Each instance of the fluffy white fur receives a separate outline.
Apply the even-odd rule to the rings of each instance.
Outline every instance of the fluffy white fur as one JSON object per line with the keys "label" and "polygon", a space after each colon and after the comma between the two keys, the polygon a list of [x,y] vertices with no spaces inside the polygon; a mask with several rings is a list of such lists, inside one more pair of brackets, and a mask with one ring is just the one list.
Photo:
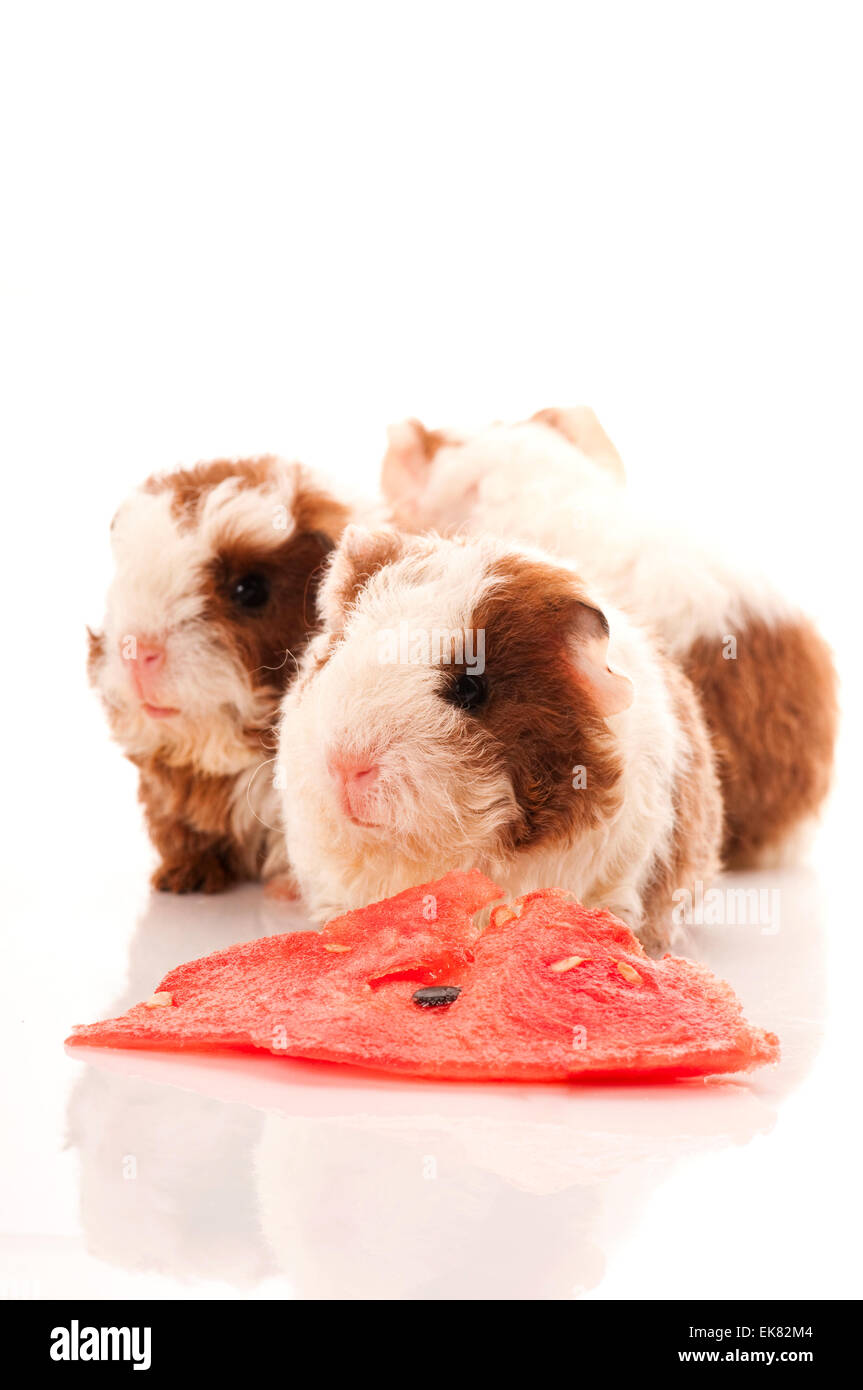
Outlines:
{"label": "fluffy white fur", "polygon": [[[331,628],[311,644],[300,679],[283,699],[279,759],[285,821],[293,868],[313,914],[319,919],[376,900],[456,868],[480,867],[513,895],[539,886],[568,888],[589,904],[611,906],[637,928],[642,918],[642,896],[653,861],[667,850],[674,822],[671,785],[689,751],[674,714],[662,667],[644,630],[592,593],[608,617],[612,634],[608,663],[633,681],[636,697],[630,708],[607,719],[609,736],[623,752],[624,778],[621,810],[612,821],[568,844],[556,843],[518,854],[501,851],[499,831],[511,819],[516,796],[508,776],[497,767],[475,764],[470,720],[439,698],[437,669],[427,664],[380,664],[379,633],[406,619],[412,628],[469,627],[478,601],[494,583],[488,566],[513,548],[489,538],[468,543],[429,538],[407,542],[404,557],[378,570],[343,614],[335,598],[347,569],[361,561],[362,538],[351,529],[336,554],[319,598]],[[343,811],[327,762],[334,750],[377,762],[381,771],[372,794],[377,825],[356,825]]]}
{"label": "fluffy white fur", "polygon": [[[230,827],[238,843],[244,847],[248,873],[267,882],[277,878],[290,879],[288,855],[281,815],[281,799],[274,777],[275,759],[249,765],[237,776],[233,794]],[[262,850],[263,858],[259,866],[258,855]]]}
{"label": "fluffy white fur", "polygon": [[497,535],[536,545],[576,565],[586,580],[599,586],[611,600],[653,627],[673,655],[687,651],[698,637],[721,638],[739,631],[748,613],[770,622],[791,615],[790,605],[760,576],[744,572],[703,547],[700,540],[634,509],[604,454],[591,457],[552,426],[537,422],[494,426],[440,447],[424,469],[414,423],[406,422],[392,429],[384,479],[395,516],[410,529]]}

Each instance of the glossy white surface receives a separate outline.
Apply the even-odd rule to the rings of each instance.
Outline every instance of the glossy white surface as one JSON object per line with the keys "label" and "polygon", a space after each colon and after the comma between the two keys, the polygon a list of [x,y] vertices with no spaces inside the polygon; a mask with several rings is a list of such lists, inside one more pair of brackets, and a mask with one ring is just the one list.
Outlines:
{"label": "glossy white surface", "polygon": [[[0,1292],[13,1296],[418,1297],[860,1296],[860,1021],[860,375],[859,49],[850,8],[441,4],[424,6],[35,5],[6,8],[0,54],[3,186],[12,214],[0,225],[0,452],[4,473],[2,845]],[[831,813],[806,867],[750,881],[781,892],[781,929],[699,928],[686,945],[737,987],[752,1019],[782,1035],[783,1063],[746,1081],[650,1090],[424,1086],[262,1058],[191,1063],[132,1055],[68,1057],[62,1043],[72,1024],[104,1016],[147,994],[171,965],[232,941],[302,923],[251,889],[210,901],[151,898],[133,771],[112,746],[83,674],[85,621],[98,623],[109,571],[108,522],[122,495],[150,472],[207,457],[275,450],[327,467],[341,485],[373,486],[386,421],[418,412],[432,425],[524,416],[545,405],[591,402],[625,458],[634,491],[759,562],[816,614],[842,662],[845,731]]]}
{"label": "glossy white surface", "polygon": [[841,1015],[827,1028],[830,997],[841,1008],[858,988],[843,963],[841,916],[832,952],[825,942],[829,905],[813,871],[799,870],[757,881],[779,893],[780,926],[692,929],[686,948],[734,982],[752,1019],[781,1033],[783,1063],[750,1079],[645,1089],[419,1084],[265,1056],[188,1059],[119,1052],[64,1054],[61,1034],[72,1021],[116,1012],[148,994],[165,971],[176,962],[232,942],[304,925],[297,909],[270,902],[253,886],[212,900],[148,896],[118,882],[80,902],[62,893],[66,935],[41,948],[36,935],[16,957],[12,1006],[3,1023],[9,1060],[3,1086],[18,1093],[4,1196],[3,1272],[12,1296],[494,1297],[781,1296],[849,1296],[854,1256],[842,1257],[856,1220],[853,1064],[843,1060]]}

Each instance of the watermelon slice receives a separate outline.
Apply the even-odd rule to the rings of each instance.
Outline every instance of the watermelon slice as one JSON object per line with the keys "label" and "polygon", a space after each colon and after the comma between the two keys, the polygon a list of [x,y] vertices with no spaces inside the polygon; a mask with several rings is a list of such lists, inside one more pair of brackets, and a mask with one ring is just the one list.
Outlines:
{"label": "watermelon slice", "polygon": [[701,966],[670,955],[651,961],[629,929],[607,911],[586,909],[558,890],[542,890],[493,909],[486,929],[475,926],[476,914],[502,894],[480,873],[451,873],[442,879],[337,918],[324,929],[261,939],[215,953],[170,971],[151,998],[116,1019],[77,1028],[67,1042],[77,1045],[169,1049],[266,1049],[278,1055],[341,1062],[419,1076],[460,1079],[657,1081],[745,1070],[778,1059],[778,1038],[748,1025],[730,987]]}

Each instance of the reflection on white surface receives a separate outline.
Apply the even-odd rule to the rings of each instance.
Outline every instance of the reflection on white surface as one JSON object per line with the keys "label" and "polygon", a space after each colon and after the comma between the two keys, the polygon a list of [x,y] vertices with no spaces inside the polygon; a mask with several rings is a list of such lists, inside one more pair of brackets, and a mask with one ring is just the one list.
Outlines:
{"label": "reflection on white surface", "polygon": [[[68,1136],[81,1161],[81,1217],[90,1254],[125,1270],[156,1273],[187,1283],[213,1279],[248,1294],[263,1288],[304,1298],[566,1298],[599,1288],[620,1240],[626,1237],[652,1193],[677,1163],[770,1133],[782,1098],[801,1080],[818,1046],[822,1008],[822,954],[817,885],[810,873],[800,871],[757,878],[782,891],[783,923],[775,935],[754,927],[691,928],[682,947],[733,982],[752,1021],[780,1032],[783,1063],[752,1078],[649,1088],[492,1085],[411,1082],[323,1064],[229,1054],[193,1059],[163,1054],[89,1051],[69,1105]],[[127,986],[106,1012],[115,1013],[149,993],[169,967],[238,940],[306,926],[299,910],[268,902],[257,888],[214,899],[150,898],[131,945]]]}

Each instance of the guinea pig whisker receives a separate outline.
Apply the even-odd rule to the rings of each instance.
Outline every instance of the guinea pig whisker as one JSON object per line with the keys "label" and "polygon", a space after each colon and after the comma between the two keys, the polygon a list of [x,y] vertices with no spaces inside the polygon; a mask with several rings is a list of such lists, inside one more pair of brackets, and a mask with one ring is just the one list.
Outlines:
{"label": "guinea pig whisker", "polygon": [[245,796],[248,807],[255,819],[268,830],[281,834],[283,827],[272,825],[259,814],[252,803],[251,796],[253,785],[260,771],[274,763],[278,760],[274,757],[264,760],[258,764],[247,780]]}
{"label": "guinea pig whisker", "polygon": [[[278,749],[278,737],[279,733],[278,726],[274,724],[267,727],[261,730],[260,743],[263,748],[274,749]],[[268,736],[272,737],[272,741],[268,741]]]}
{"label": "guinea pig whisker", "polygon": [[298,660],[289,649],[285,649],[284,659],[277,666],[270,666],[265,664],[253,669],[252,674],[256,674],[261,671],[278,671],[283,669],[289,658],[294,661],[295,668],[298,669]]}

